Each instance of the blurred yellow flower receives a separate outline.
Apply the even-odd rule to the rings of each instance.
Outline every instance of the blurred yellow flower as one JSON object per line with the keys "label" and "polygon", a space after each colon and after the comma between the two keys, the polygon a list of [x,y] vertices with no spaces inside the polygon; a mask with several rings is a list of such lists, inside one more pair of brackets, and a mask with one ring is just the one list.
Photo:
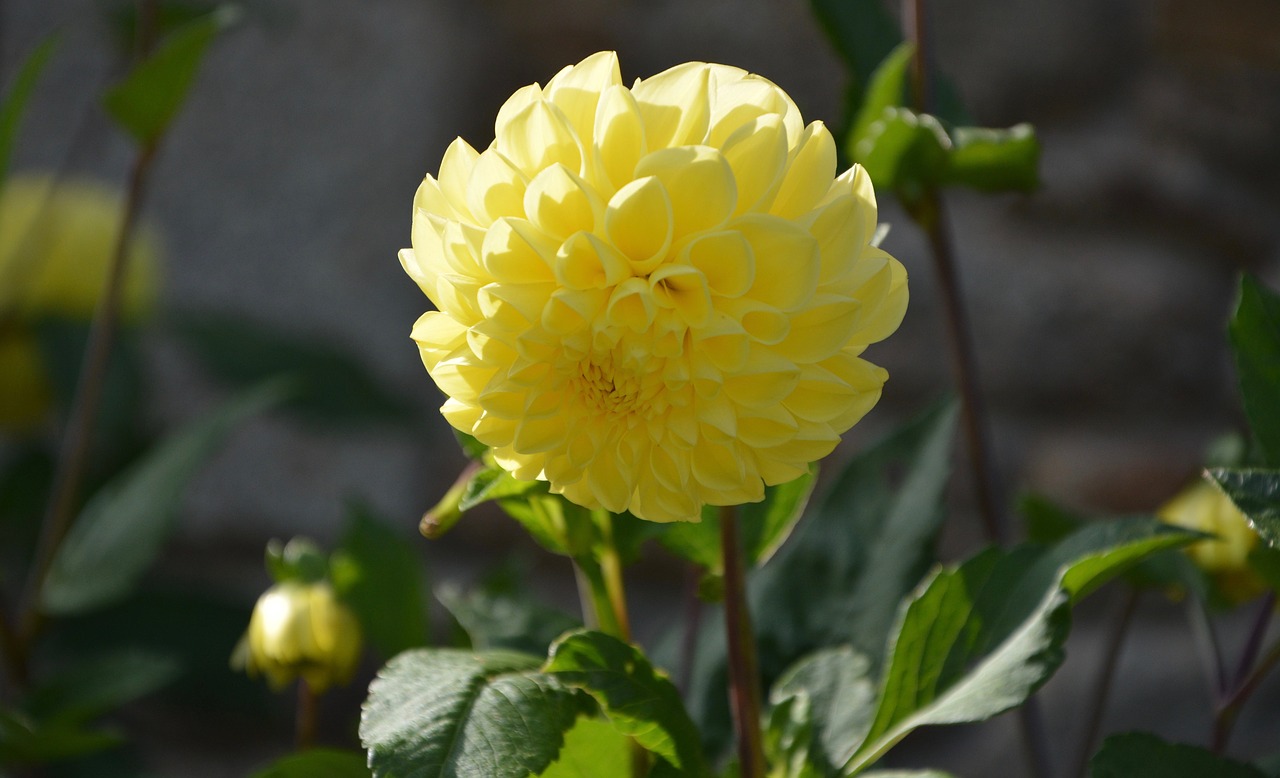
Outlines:
{"label": "blurred yellow flower", "polygon": [[401,263],[439,310],[423,314],[412,331],[425,365],[447,399],[441,411],[450,423],[492,447],[497,462],[519,479],[540,479],[575,503],[660,521],[697,519],[702,506],[760,501],[764,487],[797,478],[876,403],[888,374],[860,357],[865,348],[896,330],[907,304],[906,274],[899,262],[871,244],[877,224],[872,184],[859,166],[836,177],[836,143],[820,121],[805,125],[793,101],[773,83],[737,68],[690,62],[624,87],[615,54],[605,51],[561,71],[544,87],[533,84],[517,91],[498,112],[494,142],[481,153],[459,138],[447,149],[437,176],[427,176],[415,195],[411,248],[401,251]]}
{"label": "blurred yellow flower", "polygon": [[[119,193],[100,184],[84,180],[57,182],[49,175],[14,176],[0,186],[0,427],[28,428],[42,420],[50,403],[50,391],[33,330],[36,321],[48,317],[89,320],[106,283],[107,272],[121,226],[123,203]],[[158,271],[158,239],[148,228],[136,231],[123,292],[121,315],[126,320],[138,319],[149,311],[155,299]]]}
{"label": "blurred yellow flower", "polygon": [[1200,480],[1189,486],[1157,511],[1158,518],[1167,523],[1215,535],[1217,539],[1200,541],[1187,547],[1186,552],[1194,563],[1213,578],[1224,595],[1233,602],[1243,602],[1261,594],[1265,585],[1250,566],[1247,558],[1259,542],[1259,538],[1244,516],[1225,494],[1206,481]]}
{"label": "blurred yellow flower", "polygon": [[233,655],[232,665],[246,670],[250,676],[265,675],[272,687],[278,690],[301,676],[314,692],[321,693],[334,684],[346,684],[351,680],[359,661],[362,639],[358,620],[352,611],[337,598],[328,582],[287,581],[273,586],[259,598],[252,614],[248,630]]}

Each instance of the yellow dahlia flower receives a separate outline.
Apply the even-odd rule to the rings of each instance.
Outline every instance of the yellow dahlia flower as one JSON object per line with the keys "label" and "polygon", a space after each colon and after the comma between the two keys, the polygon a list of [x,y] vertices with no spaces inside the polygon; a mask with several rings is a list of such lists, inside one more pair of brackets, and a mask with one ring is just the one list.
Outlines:
{"label": "yellow dahlia flower", "polygon": [[423,314],[412,331],[428,371],[448,398],[441,411],[450,423],[492,447],[497,462],[520,479],[539,479],[577,504],[663,521],[697,519],[702,506],[760,501],[764,487],[797,478],[876,403],[888,374],[860,357],[865,348],[896,330],[907,303],[906,273],[900,263],[871,244],[877,221],[872,184],[859,166],[836,177],[836,143],[820,121],[805,125],[793,101],[773,83],[734,67],[690,62],[625,87],[615,53],[603,52],[562,70],[545,85],[519,89],[498,111],[494,142],[480,153],[459,138],[447,149],[437,176],[427,176],[415,195],[411,249],[401,251],[401,262],[438,310]]}
{"label": "yellow dahlia flower", "polygon": [[[107,273],[121,226],[123,203],[118,192],[88,180],[58,182],[48,175],[14,176],[0,186],[0,427],[23,428],[38,424],[48,409],[51,393],[32,325],[44,316],[89,320],[107,281]],[[138,318],[150,310],[155,296],[158,260],[158,239],[145,227],[136,233],[122,297],[121,316],[127,320]]]}
{"label": "yellow dahlia flower", "polygon": [[259,598],[252,614],[248,630],[232,658],[232,665],[245,669],[251,677],[264,673],[273,688],[281,689],[300,675],[315,692],[321,693],[334,684],[345,684],[350,681],[358,665],[361,647],[361,633],[358,620],[352,611],[339,600],[328,582],[287,581],[273,586]]}

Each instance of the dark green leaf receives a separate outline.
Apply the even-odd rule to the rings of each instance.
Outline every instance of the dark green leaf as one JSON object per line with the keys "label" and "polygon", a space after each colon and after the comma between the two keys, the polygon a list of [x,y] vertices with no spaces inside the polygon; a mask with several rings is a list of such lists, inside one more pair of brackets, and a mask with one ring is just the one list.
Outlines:
{"label": "dark green leaf", "polygon": [[253,774],[252,778],[370,778],[370,769],[366,767],[364,755],[360,753],[324,748],[319,748],[301,752],[284,757],[268,767]]}
{"label": "dark green leaf", "polygon": [[1007,129],[957,127],[951,133],[952,147],[943,183],[963,185],[983,192],[1032,191],[1039,186],[1038,168],[1040,153],[1040,146],[1033,127],[1028,124],[1020,124]]}
{"label": "dark green leaf", "polygon": [[420,649],[402,653],[386,665],[373,682],[361,718],[360,733],[375,778],[432,778],[450,776],[485,776],[489,778],[523,778],[541,772],[554,762],[561,748],[564,734],[589,707],[584,697],[551,676],[537,671],[541,659],[511,652],[472,653],[467,651]]}
{"label": "dark green leaf", "polygon": [[1063,660],[1063,646],[1070,623],[1070,604],[1147,555],[1195,539],[1196,535],[1146,519],[1088,525],[1048,549],[1026,546],[1007,552],[991,549],[957,567],[941,571],[910,600],[892,637],[875,719],[869,733],[844,769],[853,772],[874,762],[903,737],[919,726],[980,721],[1019,705],[1052,675]]}
{"label": "dark green leaf", "polygon": [[[155,34],[161,37],[166,36],[178,29],[207,15],[216,9],[216,3],[191,3],[162,0],[155,3],[153,24]],[[123,3],[112,9],[109,16],[112,35],[121,55],[130,55],[135,49],[138,39],[138,3]]]}
{"label": "dark green leaf", "polygon": [[53,677],[31,692],[23,707],[39,720],[72,723],[84,723],[134,700],[161,689],[175,679],[180,673],[180,664],[169,655],[140,650],[126,650],[109,654],[80,664]]}
{"label": "dark green leaf", "polygon": [[295,537],[283,544],[277,539],[270,540],[266,546],[265,563],[267,569],[275,582],[298,581],[308,583],[314,583],[327,579],[330,574],[329,559],[315,541],[305,537]]}
{"label": "dark green leaf", "polygon": [[540,481],[525,481],[517,479],[504,469],[496,465],[489,465],[477,471],[468,483],[459,505],[459,510],[466,511],[486,502],[521,496],[531,493],[547,494],[547,483]]}
{"label": "dark green leaf", "polygon": [[877,770],[858,773],[863,778],[955,778],[951,774],[940,771],[932,770]]}
{"label": "dark green leaf", "polygon": [[1244,469],[1228,469],[1222,468],[1208,471],[1209,476],[1246,517],[1262,539],[1273,548],[1280,548],[1280,470]]}
{"label": "dark green leaf", "polygon": [[0,764],[40,764],[69,760],[117,747],[123,742],[118,734],[103,730],[89,730],[74,722],[39,723],[17,713],[0,710]]}
{"label": "dark green leaf", "polygon": [[539,778],[597,778],[628,775],[631,768],[629,739],[607,722],[594,717],[580,717],[575,725],[564,735],[564,745],[556,762],[540,774]]}
{"label": "dark green leaf", "polygon": [[581,627],[581,621],[560,611],[534,601],[525,589],[515,589],[495,582],[495,584],[475,589],[465,595],[455,587],[441,587],[437,596],[470,637],[474,649],[505,649],[544,655],[551,643],[566,631]]}
{"label": "dark green leaf", "polygon": [[173,322],[173,331],[215,379],[231,387],[249,386],[280,375],[287,375],[298,384],[298,390],[287,407],[305,421],[318,425],[347,425],[371,422],[405,422],[413,419],[410,406],[377,384],[357,358],[330,345],[317,343],[277,331],[244,318],[210,313],[180,315]]}
{"label": "dark green leaf", "polygon": [[159,552],[173,525],[185,486],[239,424],[281,400],[286,388],[274,382],[249,391],[174,434],[91,498],[62,544],[40,589],[40,606],[46,613],[64,615],[99,607],[126,595]]}
{"label": "dark green leaf", "polygon": [[1265,583],[1266,587],[1274,591],[1280,591],[1280,549],[1264,544],[1259,544],[1248,554],[1247,561],[1250,569]]}
{"label": "dark green leaf", "polygon": [[457,440],[464,454],[470,459],[477,460],[481,459],[490,451],[489,447],[479,441],[471,435],[451,427],[450,429]]}
{"label": "dark green leaf", "polygon": [[707,774],[697,730],[687,715],[676,687],[654,668],[639,650],[617,639],[599,632],[580,631],[565,636],[552,645],[544,671],[566,684],[581,689],[594,698],[614,726],[680,770],[680,774],[694,778]]}
{"label": "dark green leaf", "polygon": [[20,122],[28,101],[40,76],[57,46],[58,38],[53,34],[43,39],[25,58],[12,84],[0,102],[0,190],[7,177],[9,163]]}
{"label": "dark green leaf", "polygon": [[881,61],[871,76],[867,91],[850,131],[849,143],[855,145],[867,137],[872,124],[883,117],[888,109],[901,107],[905,104],[907,75],[915,49],[911,43],[901,43]]}
{"label": "dark green leaf", "polygon": [[150,146],[163,134],[184,103],[209,43],[239,17],[234,7],[225,6],[176,30],[164,39],[153,53],[133,68],[123,81],[108,91],[104,97],[104,105],[112,118],[142,146]]}
{"label": "dark green leaf", "polygon": [[428,637],[427,609],[421,556],[410,541],[375,516],[370,507],[361,502],[348,506],[346,528],[338,551],[331,566],[333,583],[340,596],[357,614],[367,638],[387,658],[407,649],[425,645]]}
{"label": "dark green leaf", "polygon": [[819,766],[823,774],[831,774],[848,761],[869,730],[875,712],[876,688],[869,659],[848,647],[821,650],[807,656],[791,668],[775,684],[769,694],[771,704],[778,705],[792,698],[804,695],[813,730],[813,745],[808,754],[809,761]]}
{"label": "dark green leaf", "polygon": [[1262,449],[1268,465],[1280,468],[1280,296],[1265,287],[1252,276],[1246,275],[1241,277],[1239,301],[1228,329],[1235,359],[1240,391],[1252,432]]}
{"label": "dark green leaf", "polygon": [[1028,540],[1035,543],[1048,544],[1059,541],[1084,525],[1085,519],[1038,494],[1026,494],[1018,501],[1018,512],[1023,518]]}
{"label": "dark green leaf", "polygon": [[1218,756],[1205,749],[1188,745],[1170,744],[1151,734],[1138,732],[1111,736],[1105,740],[1100,750],[1090,762],[1090,778],[1265,778],[1265,774],[1253,766]]}

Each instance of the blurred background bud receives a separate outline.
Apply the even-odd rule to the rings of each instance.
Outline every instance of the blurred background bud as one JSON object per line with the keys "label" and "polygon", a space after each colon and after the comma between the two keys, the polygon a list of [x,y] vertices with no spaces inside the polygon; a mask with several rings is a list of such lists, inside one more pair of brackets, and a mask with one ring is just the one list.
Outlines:
{"label": "blurred background bud", "polygon": [[340,601],[328,581],[312,582],[290,580],[273,586],[258,599],[247,630],[232,658],[232,665],[243,669],[252,677],[265,675],[272,688],[278,690],[300,677],[318,694],[335,684],[347,684],[351,679],[359,661],[362,639],[358,621],[354,613]]}
{"label": "blurred background bud", "polygon": [[1258,544],[1258,537],[1243,515],[1223,493],[1206,481],[1200,480],[1190,485],[1158,510],[1157,514],[1164,522],[1214,535],[1216,539],[1205,540],[1188,546],[1185,552],[1199,568],[1212,577],[1223,595],[1233,603],[1244,602],[1260,594],[1265,585],[1249,563],[1250,554]]}

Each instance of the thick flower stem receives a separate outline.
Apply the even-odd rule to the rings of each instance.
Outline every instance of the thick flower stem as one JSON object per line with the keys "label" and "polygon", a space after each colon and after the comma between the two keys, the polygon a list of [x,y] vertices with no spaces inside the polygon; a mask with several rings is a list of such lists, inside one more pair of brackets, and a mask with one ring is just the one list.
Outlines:
{"label": "thick flower stem", "polygon": [[766,771],[761,728],[762,696],[754,634],[751,624],[745,588],[745,568],[736,525],[736,510],[734,506],[725,506],[720,511],[721,535],[724,575],[725,619],[728,650],[731,710],[737,741],[740,766],[739,772],[742,778],[763,778]]}
{"label": "thick flower stem", "polygon": [[298,751],[309,749],[315,745],[317,729],[319,697],[305,679],[299,679],[298,684],[296,728],[295,733],[295,746]]}
{"label": "thick flower stem", "polygon": [[614,516],[607,512],[601,511],[596,514],[601,536],[599,563],[609,607],[612,612],[617,629],[616,636],[625,641],[631,641],[631,631],[622,570],[622,564],[613,533]]}

